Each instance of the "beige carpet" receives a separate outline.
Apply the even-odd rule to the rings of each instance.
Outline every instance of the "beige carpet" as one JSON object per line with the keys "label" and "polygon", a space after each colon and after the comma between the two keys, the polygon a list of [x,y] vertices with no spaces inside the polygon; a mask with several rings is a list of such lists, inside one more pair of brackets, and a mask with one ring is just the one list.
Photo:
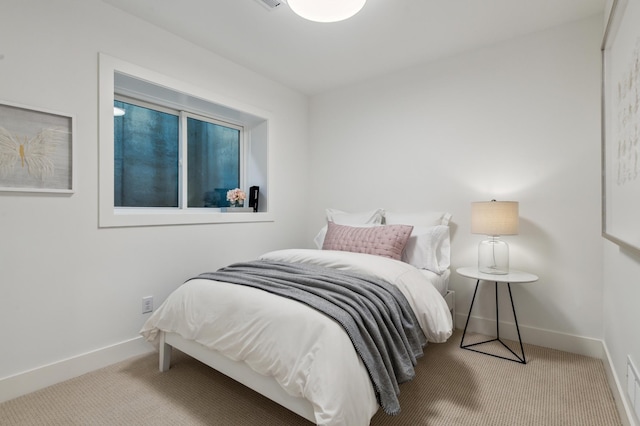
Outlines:
{"label": "beige carpet", "polygon": [[[401,414],[392,418],[379,411],[370,425],[467,425],[480,426],[557,425],[596,426],[621,425],[610,390],[607,385],[603,366],[600,360],[529,345],[524,345],[528,363],[524,365],[465,350],[459,348],[461,335],[459,331],[445,344],[429,344],[418,365],[416,379],[401,386]],[[0,404],[0,425],[286,425],[310,425],[305,420],[196,361],[176,352],[171,370],[166,373],[158,373],[156,354],[132,359],[22,397]]]}

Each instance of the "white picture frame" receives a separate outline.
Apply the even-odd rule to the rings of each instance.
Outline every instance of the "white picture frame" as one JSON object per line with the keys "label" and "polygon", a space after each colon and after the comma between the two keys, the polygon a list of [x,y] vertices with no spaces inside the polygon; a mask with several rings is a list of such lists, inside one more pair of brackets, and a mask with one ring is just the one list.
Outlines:
{"label": "white picture frame", "polygon": [[71,194],[75,190],[74,155],[74,119],[72,115],[44,109],[39,109],[0,100],[0,192],[52,193]]}
{"label": "white picture frame", "polygon": [[640,227],[637,222],[640,215],[640,24],[640,0],[614,0],[608,18],[602,44],[602,236],[620,246],[640,251]]}

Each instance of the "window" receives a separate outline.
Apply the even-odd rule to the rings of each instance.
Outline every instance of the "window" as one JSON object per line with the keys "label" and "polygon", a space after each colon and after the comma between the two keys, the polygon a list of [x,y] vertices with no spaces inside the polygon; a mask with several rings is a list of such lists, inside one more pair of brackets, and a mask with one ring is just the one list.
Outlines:
{"label": "window", "polygon": [[225,196],[228,190],[243,186],[240,179],[241,173],[241,150],[242,128],[226,125],[209,120],[187,117],[187,146],[188,158],[187,165],[188,185],[188,207],[214,207],[229,206]]}
{"label": "window", "polygon": [[[273,220],[269,211],[268,198],[269,193],[268,164],[269,114],[244,105],[239,107],[228,101],[220,102],[217,96],[200,89],[100,53],[100,124],[99,147],[100,155],[99,210],[101,227],[207,223],[268,221]],[[227,190],[238,187],[245,190],[254,185],[260,188],[259,211],[236,214],[225,213]],[[125,111],[124,115],[114,116],[114,106]]]}
{"label": "window", "polygon": [[114,207],[179,207],[179,115],[175,112],[165,112],[153,107],[147,107],[116,100],[114,106],[124,111],[124,115],[114,117]]}
{"label": "window", "polygon": [[[126,99],[116,95],[114,106],[125,113],[114,117],[114,207],[173,207],[200,208],[227,207],[226,194],[228,190],[244,186],[241,181],[243,128],[208,117],[202,117],[183,111],[173,110],[135,100]],[[187,180],[180,180],[180,164],[187,170]],[[180,133],[186,125],[186,144],[181,146]],[[186,152],[187,161],[180,163],[180,152]],[[180,194],[187,194],[185,200],[181,199]]]}

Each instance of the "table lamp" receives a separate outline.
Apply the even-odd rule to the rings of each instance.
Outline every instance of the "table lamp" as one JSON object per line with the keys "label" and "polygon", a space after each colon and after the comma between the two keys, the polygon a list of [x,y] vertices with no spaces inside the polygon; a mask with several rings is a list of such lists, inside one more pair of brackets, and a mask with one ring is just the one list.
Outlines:
{"label": "table lamp", "polygon": [[500,235],[516,235],[518,231],[519,213],[518,202],[510,201],[500,201],[493,200],[486,202],[472,202],[471,215],[471,233],[476,234],[484,234],[490,237],[480,242],[478,249],[478,270],[483,273],[494,274],[507,274],[509,270],[509,251],[508,244],[500,239]]}

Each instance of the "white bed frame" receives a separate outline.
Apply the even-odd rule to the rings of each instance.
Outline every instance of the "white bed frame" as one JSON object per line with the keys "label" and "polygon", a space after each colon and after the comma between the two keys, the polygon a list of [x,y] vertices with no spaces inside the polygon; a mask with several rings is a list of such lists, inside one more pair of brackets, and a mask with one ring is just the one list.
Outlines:
{"label": "white bed frame", "polygon": [[[160,336],[159,357],[159,368],[162,373],[170,369],[172,347],[177,349],[222,373],[308,420],[315,424],[314,410],[311,402],[301,397],[296,397],[287,393],[273,377],[261,375],[253,370],[245,363],[241,361],[235,361],[194,341],[185,339],[178,334],[161,332]],[[455,328],[455,292],[448,290],[445,299],[454,319],[454,330]]]}
{"label": "white bed frame", "polygon": [[315,424],[316,422],[312,404],[306,399],[289,395],[273,377],[261,375],[249,367],[245,362],[235,361],[194,341],[185,339],[176,333],[162,333],[160,335],[160,350],[159,366],[161,373],[169,370],[171,359],[171,349],[175,348],[185,353],[272,400]]}

